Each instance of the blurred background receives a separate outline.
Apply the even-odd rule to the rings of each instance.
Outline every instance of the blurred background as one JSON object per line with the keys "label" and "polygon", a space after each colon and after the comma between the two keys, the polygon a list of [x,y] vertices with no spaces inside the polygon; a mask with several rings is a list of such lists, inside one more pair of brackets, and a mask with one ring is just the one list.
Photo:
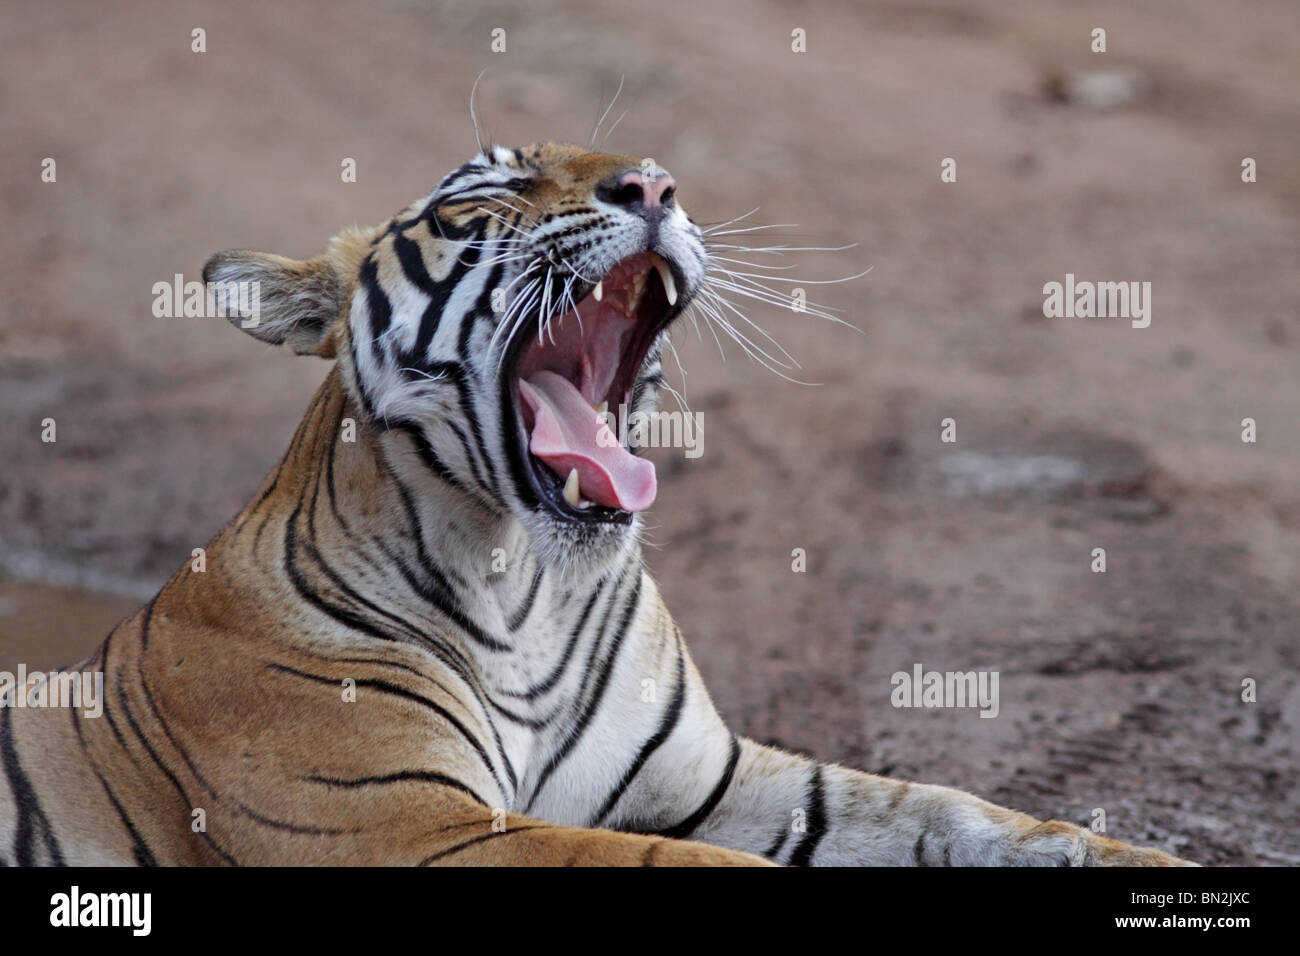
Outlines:
{"label": "blurred background", "polygon": [[[195,279],[212,251],[243,246],[307,258],[343,225],[380,223],[474,153],[469,90],[482,69],[477,105],[485,133],[510,146],[549,138],[583,143],[622,78],[609,150],[652,156],[676,176],[681,201],[698,221],[724,220],[753,209],[789,243],[857,248],[797,258],[799,278],[866,277],[809,290],[864,333],[768,306],[748,310],[799,358],[808,387],[788,383],[683,325],[676,334],[690,407],[704,416],[704,455],[662,450],[648,557],[720,708],[739,732],[867,769],[961,788],[1035,814],[1089,823],[1104,808],[1110,835],[1211,863],[1300,865],[1300,486],[1300,46],[1300,8],[1292,1],[1154,3],[961,0],[793,3],[277,3],[4,4],[0,23],[0,668],[62,664],[83,655],[242,507],[283,451],[327,365],[258,344],[220,320],[154,318],[152,284]],[[892,709],[890,675],[919,663],[931,670],[997,669],[1001,711]],[[1070,273],[1087,280],[1152,282],[1152,323],[1043,317],[1043,285]],[[940,443],[940,420],[956,420],[957,443]],[[56,419],[57,443],[40,441],[42,419]],[[1107,573],[1091,572],[1093,548],[1106,548]],[[341,161],[356,159],[357,182],[341,182]],[[1256,160],[1258,182],[1242,183],[1243,158]],[[1090,52],[1095,27],[1106,29],[1107,52]],[[940,182],[943,159],[956,159],[956,182]],[[792,549],[806,549],[807,572],[792,572]],[[1244,679],[1257,680],[1257,702],[1240,701]],[[1240,440],[1246,417],[1257,421],[1258,442]],[[56,182],[41,181],[44,158],[56,160]]]}

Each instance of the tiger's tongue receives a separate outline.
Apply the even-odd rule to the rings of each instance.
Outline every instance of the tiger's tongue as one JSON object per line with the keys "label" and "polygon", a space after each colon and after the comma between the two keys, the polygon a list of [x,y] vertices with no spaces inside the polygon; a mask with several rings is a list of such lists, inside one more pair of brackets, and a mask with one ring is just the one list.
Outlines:
{"label": "tiger's tongue", "polygon": [[520,392],[533,414],[534,422],[530,439],[530,451],[556,473],[563,482],[576,467],[581,495],[599,504],[634,512],[647,509],[653,502],[657,491],[655,467],[651,462],[633,455],[625,449],[577,388],[561,375],[547,370],[540,370],[519,383]]}

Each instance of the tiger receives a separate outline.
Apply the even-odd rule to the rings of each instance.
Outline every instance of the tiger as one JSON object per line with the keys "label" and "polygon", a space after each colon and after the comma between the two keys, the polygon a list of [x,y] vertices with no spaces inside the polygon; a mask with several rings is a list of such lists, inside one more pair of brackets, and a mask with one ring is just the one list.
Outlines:
{"label": "tiger", "polygon": [[426,195],[378,227],[345,229],[311,260],[235,249],[212,256],[202,272],[208,286],[256,288],[256,306],[225,317],[254,338],[332,363],[283,456],[245,508],[143,606],[70,671],[103,674],[102,716],[74,708],[0,707],[0,862],[12,865],[1040,865],[1173,866],[1187,861],[1108,838],[1065,821],[1042,821],[952,788],[902,781],[800,756],[738,735],[722,720],[642,557],[640,532],[657,490],[655,468],[639,446],[618,438],[618,418],[658,408],[668,332],[705,287],[711,261],[702,230],[678,202],[676,180],[654,160],[550,142],[515,149],[489,144]]}

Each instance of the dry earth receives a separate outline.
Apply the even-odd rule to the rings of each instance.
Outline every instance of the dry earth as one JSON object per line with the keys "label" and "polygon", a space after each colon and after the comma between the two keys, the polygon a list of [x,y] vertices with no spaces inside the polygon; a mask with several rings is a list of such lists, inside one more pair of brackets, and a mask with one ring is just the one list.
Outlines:
{"label": "dry earth", "polygon": [[[385,219],[471,154],[468,88],[485,66],[480,106],[487,131],[510,144],[549,138],[586,141],[601,100],[627,77],[611,149],[653,156],[673,171],[696,219],[723,220],[752,208],[802,242],[858,248],[804,259],[798,276],[823,279],[872,267],[867,277],[823,292],[864,334],[765,307],[753,313],[797,354],[814,388],[789,384],[683,328],[678,336],[691,406],[705,415],[705,454],[694,461],[662,452],[650,560],[721,708],[742,732],[857,766],[965,788],[1032,813],[1087,822],[1104,807],[1111,834],[1214,864],[1300,864],[1300,594],[1300,269],[1299,9],[1292,0],[1240,4],[1091,2],[759,3],[501,4],[8,4],[0,14],[0,409],[0,666],[56,664],[84,652],[243,504],[278,457],[325,366],[256,344],[221,321],[153,318],[151,285],[197,271],[210,252],[239,245],[309,256],[341,225]],[[997,669],[1001,715],[890,708],[890,675],[919,663],[933,670]],[[1042,285],[1065,277],[1152,282],[1152,324],[1042,317]],[[1138,103],[1109,111],[1051,98],[1072,74],[1128,66],[1150,83]],[[1108,29],[1108,53],[1088,52],[1092,27]],[[340,182],[341,158],[357,159],[359,182]],[[939,182],[941,158],[957,159],[957,183]],[[939,443],[942,418],[957,420],[957,444]],[[492,28],[506,28],[507,53],[488,52]],[[1259,182],[1242,184],[1242,157],[1257,159]],[[57,443],[39,442],[42,418],[57,419]],[[207,53],[189,52],[194,26],[207,30]],[[1092,548],[1107,549],[1107,573],[1090,572]],[[808,572],[791,573],[791,549],[806,548]],[[38,179],[45,156],[57,158],[57,183]],[[1240,701],[1242,679],[1258,680],[1258,702]],[[1258,422],[1258,443],[1240,441],[1244,417]],[[807,53],[790,52],[793,28],[807,30]]]}

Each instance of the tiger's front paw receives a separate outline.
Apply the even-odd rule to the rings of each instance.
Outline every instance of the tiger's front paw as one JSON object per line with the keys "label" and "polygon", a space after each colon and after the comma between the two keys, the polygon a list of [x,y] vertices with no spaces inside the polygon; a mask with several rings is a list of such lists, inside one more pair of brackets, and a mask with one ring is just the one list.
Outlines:
{"label": "tiger's front paw", "polygon": [[1085,829],[1062,821],[1046,821],[1038,824],[1023,834],[1009,852],[1005,861],[1008,865],[1031,866],[1108,866],[1112,867],[1167,866],[1197,866],[1197,864],[1175,857],[1158,850],[1133,846],[1119,841],[1096,835]]}

